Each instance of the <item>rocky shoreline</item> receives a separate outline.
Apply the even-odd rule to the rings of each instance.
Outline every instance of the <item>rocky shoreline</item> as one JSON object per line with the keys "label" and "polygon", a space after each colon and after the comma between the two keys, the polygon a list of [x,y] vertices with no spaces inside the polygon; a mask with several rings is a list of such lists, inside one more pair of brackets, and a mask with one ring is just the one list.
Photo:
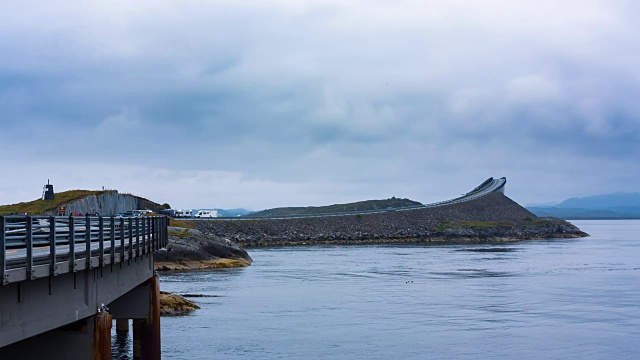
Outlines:
{"label": "rocky shoreline", "polygon": [[440,244],[471,244],[494,243],[509,243],[550,239],[582,238],[589,235],[578,235],[556,234],[551,236],[530,238],[502,237],[493,236],[480,238],[475,236],[447,237],[413,238],[408,238],[388,239],[380,238],[376,239],[348,240],[341,239],[337,240],[290,241],[281,241],[265,243],[250,243],[252,242],[242,243],[242,246],[248,249],[255,248],[281,247],[304,246],[327,245],[364,245],[387,244],[431,244],[435,245]]}

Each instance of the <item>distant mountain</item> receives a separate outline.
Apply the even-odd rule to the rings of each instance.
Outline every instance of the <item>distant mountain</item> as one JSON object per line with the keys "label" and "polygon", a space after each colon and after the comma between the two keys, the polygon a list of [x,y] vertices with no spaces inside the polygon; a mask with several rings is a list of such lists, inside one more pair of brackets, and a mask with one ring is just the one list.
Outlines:
{"label": "distant mountain", "polygon": [[552,207],[538,206],[530,206],[526,208],[538,216],[546,216],[557,217],[563,219],[640,219],[640,193],[619,193],[599,195],[579,198],[570,198]]}
{"label": "distant mountain", "polygon": [[528,207],[552,207],[557,205],[558,204],[557,200],[556,202],[534,203],[528,204],[524,207],[530,208]]}
{"label": "distant mountain", "polygon": [[238,209],[215,209],[218,210],[218,215],[221,217],[230,217],[245,216],[253,213],[256,211],[252,211],[240,208],[236,208]]}
{"label": "distant mountain", "polygon": [[610,194],[600,195],[578,198],[571,198],[566,200],[555,206],[559,208],[584,208],[601,209],[615,207],[627,207],[640,206],[640,193],[625,193],[619,192]]}
{"label": "distant mountain", "polygon": [[357,211],[374,210],[412,206],[418,206],[423,204],[412,200],[392,197],[392,198],[384,200],[370,200],[344,204],[338,204],[316,207],[311,206],[307,207],[286,207],[270,209],[261,211],[248,215],[248,217],[265,216],[304,215],[348,212]]}

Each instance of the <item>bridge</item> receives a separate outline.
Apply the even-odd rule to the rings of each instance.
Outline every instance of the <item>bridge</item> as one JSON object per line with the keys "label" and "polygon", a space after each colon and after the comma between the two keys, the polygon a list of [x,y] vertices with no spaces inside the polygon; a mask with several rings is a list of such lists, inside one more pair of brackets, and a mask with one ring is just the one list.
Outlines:
{"label": "bridge", "polygon": [[153,252],[167,245],[167,219],[163,217],[122,218],[108,217],[0,216],[0,246],[2,250],[0,257],[0,359],[111,359],[111,321],[116,318],[119,329],[128,330],[129,319],[133,319],[133,359],[160,359],[159,280],[154,272]]}
{"label": "bridge", "polygon": [[[420,205],[384,209],[366,210],[353,211],[329,213],[307,214],[284,215],[272,216],[254,216],[232,217],[198,218],[196,220],[209,221],[245,221],[261,219],[282,219],[305,218],[353,215],[359,215],[400,211],[406,211],[420,209],[430,208],[466,202],[471,201],[497,191],[504,193],[506,184],[506,178],[504,177],[497,179],[490,177],[475,188],[469,192],[459,197],[443,201]],[[174,220],[194,220],[194,218],[177,218]]]}

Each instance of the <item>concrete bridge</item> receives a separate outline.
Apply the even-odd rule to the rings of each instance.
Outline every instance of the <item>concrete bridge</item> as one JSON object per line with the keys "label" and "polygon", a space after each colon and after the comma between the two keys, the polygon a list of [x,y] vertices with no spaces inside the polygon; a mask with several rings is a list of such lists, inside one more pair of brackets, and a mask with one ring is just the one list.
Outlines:
{"label": "concrete bridge", "polygon": [[0,257],[0,359],[111,359],[111,321],[116,318],[119,329],[128,330],[128,319],[133,319],[134,359],[160,359],[159,283],[153,265],[153,252],[167,245],[167,219],[162,217],[121,218],[105,217],[4,216],[0,216],[0,246],[2,250]]}

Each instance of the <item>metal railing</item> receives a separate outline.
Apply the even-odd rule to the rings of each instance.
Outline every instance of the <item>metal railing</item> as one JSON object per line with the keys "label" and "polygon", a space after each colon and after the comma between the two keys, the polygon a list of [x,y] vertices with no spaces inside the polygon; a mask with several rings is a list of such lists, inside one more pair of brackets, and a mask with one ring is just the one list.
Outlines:
{"label": "metal railing", "polygon": [[168,236],[167,229],[168,223],[167,218],[154,216],[133,218],[98,217],[19,216],[0,216],[0,247],[2,251],[0,258],[0,285],[92,269],[134,260],[166,246]]}

